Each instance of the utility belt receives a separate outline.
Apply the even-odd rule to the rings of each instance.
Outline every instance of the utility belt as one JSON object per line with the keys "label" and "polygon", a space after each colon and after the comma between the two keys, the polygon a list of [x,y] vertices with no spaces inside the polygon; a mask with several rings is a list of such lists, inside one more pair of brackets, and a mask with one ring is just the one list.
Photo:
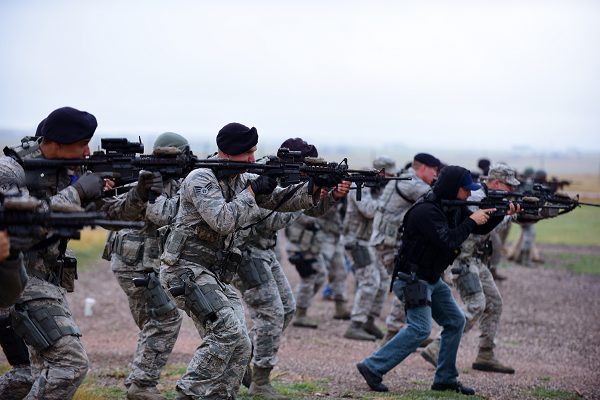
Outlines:
{"label": "utility belt", "polygon": [[36,277],[57,286],[63,287],[68,292],[74,292],[74,280],[78,279],[77,270],[77,260],[75,257],[68,255],[64,255],[58,257],[52,265],[48,265],[44,264],[46,271],[41,271],[29,268],[27,271],[30,276]]}
{"label": "utility belt", "polygon": [[373,260],[372,259],[368,247],[359,243],[355,242],[345,244],[345,249],[352,259],[353,267],[356,268],[363,268],[371,264]]}

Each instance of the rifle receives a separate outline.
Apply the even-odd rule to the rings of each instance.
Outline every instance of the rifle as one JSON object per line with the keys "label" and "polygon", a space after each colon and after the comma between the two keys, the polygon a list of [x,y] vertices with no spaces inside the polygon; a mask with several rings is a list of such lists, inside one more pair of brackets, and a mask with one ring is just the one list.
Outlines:
{"label": "rifle", "polygon": [[80,166],[84,169],[114,180],[118,189],[136,181],[141,170],[157,172],[166,177],[183,178],[193,170],[199,168],[210,168],[225,175],[247,172],[274,177],[282,187],[308,180],[313,177],[325,175],[336,175],[341,180],[353,182],[356,186],[358,201],[362,196],[362,188],[380,185],[390,180],[408,180],[412,178],[396,177],[385,177],[385,170],[353,170],[349,168],[346,158],[339,163],[313,158],[303,158],[300,151],[292,151],[286,148],[280,148],[275,156],[268,156],[265,163],[254,163],[238,162],[220,159],[200,159],[187,148],[183,150],[171,148],[157,148],[152,155],[139,155],[144,149],[141,139],[137,142],[129,142],[126,138],[112,139],[102,138],[101,143],[102,150],[94,152],[88,159],[64,160],[26,159],[22,161],[25,170],[42,175],[60,168]]}
{"label": "rifle", "polygon": [[519,217],[520,220],[533,222],[542,219],[555,217],[569,212],[582,205],[599,207],[599,204],[584,203],[579,201],[579,196],[572,198],[564,194],[555,193],[550,189],[536,183],[531,191],[519,192],[513,192],[489,190],[486,197],[480,201],[442,200],[442,205],[449,206],[476,206],[481,209],[492,208],[496,208],[496,211],[489,215],[498,216],[506,215],[510,207],[511,202],[521,207],[522,213]]}
{"label": "rifle", "polygon": [[42,249],[61,239],[80,239],[80,231],[85,227],[93,228],[100,226],[114,230],[128,228],[140,229],[144,226],[143,222],[108,220],[104,213],[84,211],[79,206],[67,205],[50,205],[46,202],[30,197],[18,195],[12,196],[6,196],[0,195],[0,230],[6,230],[11,238],[11,247],[22,251]]}

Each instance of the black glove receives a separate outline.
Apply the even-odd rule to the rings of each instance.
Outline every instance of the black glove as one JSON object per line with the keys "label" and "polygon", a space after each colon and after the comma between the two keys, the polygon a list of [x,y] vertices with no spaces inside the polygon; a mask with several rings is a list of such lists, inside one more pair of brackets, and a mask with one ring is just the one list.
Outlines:
{"label": "black glove", "polygon": [[251,182],[250,185],[255,195],[267,195],[272,193],[277,186],[277,181],[275,178],[265,175],[261,175],[256,179]]}
{"label": "black glove", "polygon": [[329,188],[335,187],[338,183],[342,182],[343,178],[340,174],[336,173],[328,174],[317,175],[313,177],[313,184],[318,187],[322,187]]}
{"label": "black glove", "polygon": [[82,176],[72,185],[77,191],[79,195],[81,202],[85,202],[95,200],[101,198],[103,190],[105,184],[104,179],[100,175],[91,173]]}
{"label": "black glove", "polygon": [[143,201],[146,201],[154,199],[164,192],[164,186],[162,178],[160,172],[154,172],[142,170],[140,171],[137,185],[137,190],[140,197]]}

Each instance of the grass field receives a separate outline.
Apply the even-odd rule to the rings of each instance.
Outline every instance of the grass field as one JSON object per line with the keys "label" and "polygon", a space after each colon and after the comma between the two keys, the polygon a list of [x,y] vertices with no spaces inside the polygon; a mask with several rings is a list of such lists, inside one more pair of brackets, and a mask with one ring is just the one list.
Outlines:
{"label": "grass field", "polygon": [[[551,219],[541,221],[536,224],[536,242],[540,243],[553,244],[587,246],[600,246],[600,208],[582,206],[567,214]],[[516,240],[521,230],[513,224],[508,240]]]}

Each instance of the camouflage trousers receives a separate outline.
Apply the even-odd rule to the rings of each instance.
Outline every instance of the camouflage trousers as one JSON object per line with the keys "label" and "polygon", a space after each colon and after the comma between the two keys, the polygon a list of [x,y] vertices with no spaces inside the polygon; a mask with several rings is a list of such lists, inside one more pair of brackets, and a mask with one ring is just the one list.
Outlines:
{"label": "camouflage trousers", "polygon": [[187,272],[198,286],[214,293],[219,298],[219,309],[209,319],[201,319],[186,305],[184,295],[174,298],[178,307],[185,311],[192,319],[203,341],[197,349],[187,367],[187,371],[176,383],[177,390],[193,398],[208,399],[235,399],[251,355],[251,343],[246,327],[242,303],[236,291],[231,285],[220,282],[210,270],[198,264],[180,259],[178,263],[172,266],[161,265],[160,279],[163,287],[169,288],[182,285],[180,276]]}
{"label": "camouflage trousers", "polygon": [[332,291],[333,300],[345,300],[345,284],[347,273],[344,264],[344,247],[341,241],[326,241],[321,242],[321,254],[326,267],[329,285]]}
{"label": "camouflage trousers", "polygon": [[282,334],[292,320],[296,309],[295,300],[289,283],[277,259],[274,250],[262,250],[258,252],[252,250],[253,256],[261,259],[266,264],[269,280],[254,288],[245,289],[238,277],[234,281],[235,286],[240,290],[244,302],[248,307],[252,321],[252,327],[249,334],[253,344],[253,354],[252,361],[253,365],[263,368],[271,368],[277,364],[278,359],[277,355],[280,345]]}
{"label": "camouflage trousers", "polygon": [[296,288],[296,304],[298,308],[308,309],[312,303],[313,299],[325,282],[327,277],[327,272],[322,255],[310,255],[305,255],[306,258],[315,258],[316,260],[312,265],[315,272],[307,276],[303,277],[301,276],[298,284]]}
{"label": "camouflage trousers", "polygon": [[[474,258],[460,259],[455,261],[452,267],[459,267],[468,269],[469,273],[473,276],[469,279],[467,274],[454,275],[454,284],[460,295],[463,305],[463,309],[466,319],[465,332],[469,331],[479,320],[480,332],[479,347],[489,349],[494,348],[495,344],[495,340],[502,310],[502,299],[491,273],[486,265],[481,262],[478,258]],[[473,285],[472,278],[479,279],[480,290],[477,290],[477,284]]]}
{"label": "camouflage trousers", "polygon": [[506,237],[510,228],[511,223],[505,223],[502,227],[498,227],[491,232],[490,237],[492,244],[492,253],[490,259],[490,266],[493,268],[498,267],[502,259],[504,252],[504,246]]}
{"label": "camouflage trousers", "polygon": [[[34,382],[30,392],[27,396],[26,400],[66,400],[71,399],[87,374],[89,363],[87,355],[79,336],[67,335],[60,338],[48,348],[41,350],[28,344],[31,364],[31,371]],[[23,294],[18,303],[30,309],[36,308],[43,309],[60,309],[64,315],[53,317],[59,327],[77,327],[68,304],[65,290],[55,285],[35,277],[30,277]]]}
{"label": "camouflage trousers", "polygon": [[[389,291],[390,277],[393,272],[395,256],[397,252],[396,248],[387,247],[382,245],[371,247],[373,249],[374,259],[378,269],[382,269],[388,272],[386,283],[386,292]],[[405,323],[405,313],[404,304],[399,300],[397,296],[392,295],[392,302],[389,313],[386,318],[386,326],[389,331],[399,331]]]}
{"label": "camouflage trousers", "polygon": [[[139,330],[137,344],[132,363],[132,370],[124,382],[128,388],[133,382],[142,387],[153,387],[158,384],[161,372],[165,365],[177,339],[182,321],[182,317],[178,309],[173,309],[161,315],[150,315],[148,302],[144,295],[148,289],[143,287],[136,287],[133,283],[133,278],[145,278],[145,273],[139,270],[141,266],[127,266],[117,255],[113,254],[111,262],[114,274],[120,286],[127,296],[130,312]],[[124,270],[128,268],[137,270]]]}
{"label": "camouflage trousers", "polygon": [[366,323],[369,317],[378,318],[381,313],[389,286],[389,274],[386,267],[382,263],[375,260],[377,256],[374,247],[368,247],[372,262],[366,266],[357,268],[355,265],[354,271],[355,279],[357,284],[351,316],[351,320],[357,322]]}

